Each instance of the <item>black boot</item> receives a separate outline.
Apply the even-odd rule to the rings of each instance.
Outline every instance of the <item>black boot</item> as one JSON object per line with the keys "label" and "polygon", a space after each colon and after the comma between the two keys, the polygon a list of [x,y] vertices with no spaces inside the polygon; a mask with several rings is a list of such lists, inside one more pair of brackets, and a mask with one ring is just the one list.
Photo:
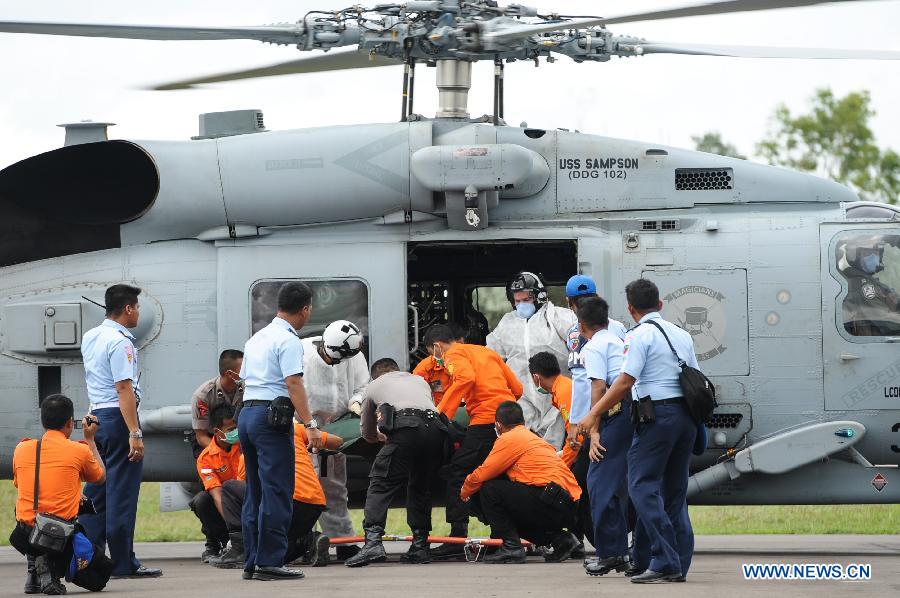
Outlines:
{"label": "black boot", "polygon": [[608,574],[614,570],[618,572],[626,571],[629,565],[629,561],[623,556],[615,556],[599,559],[595,562],[585,566],[586,573],[591,576],[602,576]]}
{"label": "black boot", "polygon": [[514,564],[525,563],[527,559],[525,550],[517,534],[512,533],[503,535],[503,542],[500,548],[493,554],[485,556],[484,562],[490,564]]}
{"label": "black boot", "polygon": [[27,575],[24,590],[24,594],[37,594],[41,592],[41,589],[37,574],[35,570],[35,557],[31,556],[27,556]]}
{"label": "black boot", "polygon": [[372,563],[381,562],[387,560],[386,553],[382,542],[383,528],[379,526],[372,526],[364,529],[365,533],[365,545],[358,553],[345,561],[345,565],[349,567],[359,567],[366,566]]}
{"label": "black boot", "polygon": [[330,538],[326,535],[315,531],[310,533],[307,543],[307,551],[303,558],[304,563],[316,567],[322,567],[327,566],[329,559]]}
{"label": "black boot", "polygon": [[217,540],[207,537],[204,550],[201,556],[201,562],[206,563],[210,562],[213,559],[221,555],[223,548],[222,543]]}
{"label": "black boot", "polygon": [[432,562],[428,539],[429,531],[425,530],[413,530],[413,539],[410,547],[408,551],[399,558],[401,562],[413,564],[423,564]]}
{"label": "black boot", "polygon": [[665,582],[675,582],[684,581],[684,577],[680,573],[669,573],[661,571],[655,571],[648,569],[640,574],[631,577],[630,579],[631,583],[641,584],[645,584]]}
{"label": "black boot", "polygon": [[243,568],[245,560],[244,549],[244,544],[241,532],[229,532],[230,546],[221,556],[212,558],[209,562],[216,568],[231,569]]}
{"label": "black boot", "polygon": [[[463,544],[450,544],[444,543],[430,550],[431,559],[436,561],[447,560],[461,560],[465,559],[465,552]],[[451,528],[450,537],[468,538],[468,522],[464,523],[457,523],[451,524]]]}
{"label": "black boot", "polygon": [[560,531],[553,539],[551,544],[553,549],[552,554],[545,554],[545,562],[562,562],[570,558],[575,550],[580,544],[577,538],[569,532],[565,531]]}
{"label": "black boot", "polygon": [[40,556],[35,558],[35,571],[40,588],[41,593],[47,595],[63,595],[67,593],[66,587],[62,583],[60,579],[51,572],[49,560],[46,556]]}

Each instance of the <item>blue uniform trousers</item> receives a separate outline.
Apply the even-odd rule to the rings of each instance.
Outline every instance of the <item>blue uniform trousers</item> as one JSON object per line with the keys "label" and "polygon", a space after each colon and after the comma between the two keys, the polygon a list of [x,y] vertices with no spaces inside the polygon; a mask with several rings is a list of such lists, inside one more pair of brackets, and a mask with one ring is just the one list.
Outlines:
{"label": "blue uniform trousers", "polygon": [[641,533],[645,534],[649,544],[649,569],[662,572],[687,574],[693,550],[693,534],[686,505],[686,495],[690,460],[698,429],[682,402],[664,405],[654,404],[655,421],[637,425],[628,455],[628,472],[629,494],[640,522],[635,534],[635,543],[641,553]]}
{"label": "blue uniform trousers", "polygon": [[267,424],[267,406],[255,405],[241,409],[238,427],[241,446],[245,460],[246,482],[246,493],[241,515],[242,532],[245,546],[245,571],[253,571],[256,566],[282,567],[288,544],[287,536],[291,521],[295,473],[294,435],[292,429],[287,432],[277,432]]}
{"label": "blue uniform trousers", "polygon": [[133,541],[137,507],[144,461],[129,462],[129,431],[119,407],[111,407],[92,411],[100,424],[95,437],[98,450],[106,469],[106,480],[104,484],[85,484],[84,495],[93,501],[97,514],[79,516],[79,521],[84,528],[89,539],[95,544],[108,547],[114,566],[111,575],[130,575],[141,566],[133,551]]}
{"label": "blue uniform trousers", "polygon": [[[636,567],[643,570],[648,568],[650,557],[650,542],[645,530],[639,519],[635,523],[635,527],[632,533],[633,545],[631,558]],[[694,545],[693,531],[686,537],[686,541],[680,543],[678,548],[683,574],[686,574],[691,565]],[[697,425],[697,433],[692,452],[698,456],[703,455],[707,447],[707,429],[703,423]],[[692,530],[687,505],[686,503],[680,516],[683,526],[687,529]]]}
{"label": "blue uniform trousers", "polygon": [[634,427],[631,422],[630,409],[630,401],[622,401],[622,412],[609,418],[603,417],[601,428],[601,443],[606,449],[603,460],[590,463],[587,476],[588,497],[590,501],[594,530],[594,546],[598,557],[603,558],[626,555],[628,547],[627,542],[627,526],[624,497],[627,477],[627,457],[634,433]]}

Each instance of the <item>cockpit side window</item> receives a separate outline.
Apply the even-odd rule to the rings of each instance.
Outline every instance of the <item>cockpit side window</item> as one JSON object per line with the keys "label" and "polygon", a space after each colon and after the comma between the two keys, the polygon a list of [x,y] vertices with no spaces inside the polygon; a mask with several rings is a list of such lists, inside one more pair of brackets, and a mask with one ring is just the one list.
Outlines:
{"label": "cockpit side window", "polygon": [[842,294],[841,304],[844,327],[848,334],[861,337],[877,337],[900,336],[900,234],[856,231],[845,233],[840,236],[835,246],[835,262],[836,270],[846,288],[846,294]]}

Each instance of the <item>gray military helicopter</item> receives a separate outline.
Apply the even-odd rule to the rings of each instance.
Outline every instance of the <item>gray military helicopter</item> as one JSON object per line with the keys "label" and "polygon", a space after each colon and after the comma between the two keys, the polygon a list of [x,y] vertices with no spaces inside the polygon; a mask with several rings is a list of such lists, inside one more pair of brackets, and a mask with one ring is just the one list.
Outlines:
{"label": "gray military helicopter", "polygon": [[[143,287],[141,325],[135,332],[142,355],[147,480],[189,481],[196,475],[184,437],[190,426],[188,396],[208,376],[220,350],[240,346],[273,316],[276,288],[286,280],[308,280],[316,291],[311,334],[338,317],[358,322],[366,334],[370,357],[392,356],[407,365],[422,355],[421,338],[429,325],[448,320],[468,323],[473,330],[497,322],[507,280],[518,270],[537,271],[554,292],[576,271],[594,276],[617,318],[627,321],[623,287],[638,276],[655,280],[664,295],[664,315],[692,333],[702,369],[717,383],[720,404],[709,426],[709,448],[692,463],[691,501],[700,504],[900,503],[900,209],[861,201],[850,189],[813,176],[704,153],[574,132],[510,126],[504,120],[504,64],[565,55],[579,63],[663,53],[739,57],[898,59],[898,52],[726,46],[658,42],[614,34],[608,26],[651,20],[823,4],[816,1],[732,0],[609,17],[571,17],[487,1],[429,0],[308,13],[298,23],[234,28],[72,24],[0,21],[0,32],[171,40],[250,39],[324,53],[279,64],[159,85],[158,90],[272,75],[403,65],[400,122],[268,132],[258,110],[201,115],[200,135],[184,141],[107,141],[105,123],[80,123],[67,127],[67,145],[0,170],[0,376],[4,416],[0,426],[0,473],[9,477],[12,449],[22,435],[39,432],[39,398],[61,390],[88,408],[79,345],[83,332],[101,321],[103,289],[124,280]],[[466,107],[473,63],[483,59],[495,64],[493,114],[472,119]],[[435,67],[439,106],[433,119],[414,111],[416,71],[420,66]]]}

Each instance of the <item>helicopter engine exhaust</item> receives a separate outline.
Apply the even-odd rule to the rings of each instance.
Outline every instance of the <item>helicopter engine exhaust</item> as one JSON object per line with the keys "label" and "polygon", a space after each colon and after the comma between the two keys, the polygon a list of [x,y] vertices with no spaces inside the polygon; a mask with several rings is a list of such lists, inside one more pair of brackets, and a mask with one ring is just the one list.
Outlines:
{"label": "helicopter engine exhaust", "polygon": [[149,210],[157,196],[159,188],[159,176],[153,160],[141,147],[126,141],[105,141],[67,146],[26,159],[0,171],[0,198],[50,221],[89,225],[120,224],[137,219]]}

